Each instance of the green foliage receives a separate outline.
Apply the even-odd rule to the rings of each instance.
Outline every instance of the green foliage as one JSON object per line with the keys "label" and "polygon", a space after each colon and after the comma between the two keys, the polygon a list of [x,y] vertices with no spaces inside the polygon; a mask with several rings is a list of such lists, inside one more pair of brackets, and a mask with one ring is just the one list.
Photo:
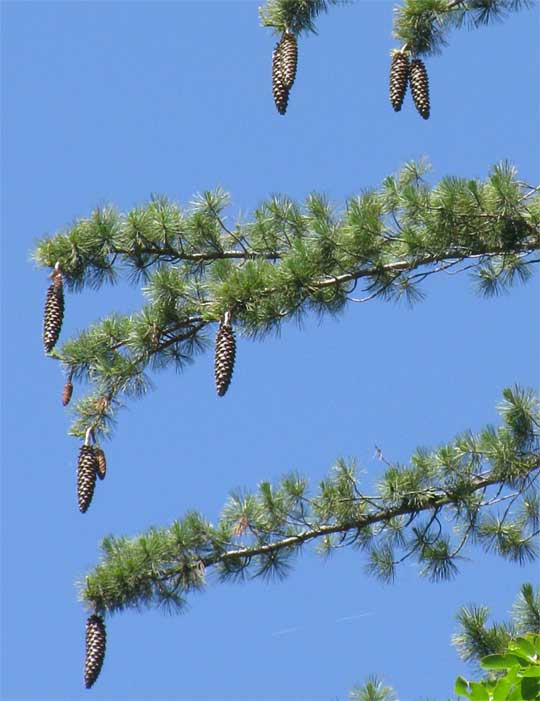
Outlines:
{"label": "green foliage", "polygon": [[462,607],[458,613],[459,630],[452,638],[452,642],[456,647],[460,656],[464,661],[477,663],[482,657],[503,654],[507,649],[510,642],[514,638],[530,633],[540,634],[540,588],[534,593],[532,585],[527,583],[522,585],[520,592],[512,610],[512,617],[510,622],[496,623],[488,627],[487,622],[489,611],[487,607],[471,605]]}
{"label": "green foliage", "polygon": [[482,669],[495,673],[489,679],[478,682],[468,681],[463,677],[458,677],[455,684],[455,692],[473,701],[527,701],[540,699],[540,634],[529,633],[521,637],[508,640],[503,653],[486,655],[481,660]]}
{"label": "green foliage", "polygon": [[[89,327],[51,353],[79,383],[90,383],[90,394],[75,405],[77,417],[70,431],[81,438],[91,426],[96,435],[110,432],[115,414],[125,398],[139,397],[151,387],[148,372],[171,366],[180,371],[208,346],[208,329],[230,311],[236,330],[254,338],[279,330],[286,319],[301,319],[309,313],[339,314],[350,301],[364,302],[377,298],[413,303],[424,296],[420,284],[428,276],[452,269],[473,271],[482,293],[496,293],[526,279],[540,247],[540,209],[537,192],[519,181],[515,169],[505,163],[495,166],[484,182],[445,177],[433,187],[426,182],[427,163],[408,163],[396,176],[386,178],[380,188],[349,199],[340,213],[321,195],[311,194],[302,206],[283,195],[261,203],[249,221],[226,225],[229,197],[222,189],[197,195],[185,210],[163,198],[153,198],[147,205],[123,214],[112,207],[102,208],[55,235],[41,239],[33,255],[38,264],[52,269],[59,261],[67,290],[77,291],[113,283],[123,274],[133,285],[142,282],[147,303],[137,312],[126,317],[115,313]],[[354,291],[362,284],[363,298]]]}
{"label": "green foliage", "polygon": [[262,25],[275,28],[277,33],[282,33],[287,29],[296,35],[303,33],[316,33],[315,20],[320,13],[327,12],[330,6],[349,3],[351,0],[267,0],[266,6],[258,8]]}
{"label": "green foliage", "polygon": [[[485,606],[462,607],[457,616],[461,628],[460,633],[452,637],[462,659],[476,662],[478,669],[483,671],[484,679],[477,681],[469,681],[461,675],[456,679],[454,690],[460,700],[465,697],[475,701],[525,701],[531,699],[540,700],[540,597],[540,587],[534,595],[532,584],[523,584],[519,595],[513,608],[511,621],[489,627],[485,625],[489,612]],[[398,701],[395,691],[373,676],[362,686],[355,686],[351,691],[349,697],[351,701]]]}
{"label": "green foliage", "polygon": [[[523,520],[522,500],[529,494],[539,471],[539,408],[528,392],[516,388],[506,391],[499,409],[504,420],[500,428],[460,437],[442,448],[414,453],[408,466],[389,465],[377,484],[367,494],[354,465],[339,459],[313,495],[306,479],[297,474],[287,475],[276,485],[261,481],[256,492],[232,492],[216,525],[195,513],[189,513],[168,528],[154,529],[134,538],[108,537],[102,542],[102,560],[81,585],[82,598],[91,609],[103,613],[147,606],[163,606],[174,611],[182,609],[190,592],[205,587],[205,572],[213,570],[220,580],[260,577],[285,577],[303,546],[313,540],[324,555],[340,547],[353,546],[366,554],[366,571],[387,581],[392,579],[400,563],[412,557],[418,562],[420,574],[435,581],[455,576],[461,551],[470,540],[490,550],[493,534],[486,536],[484,524],[496,520],[499,530],[513,535],[512,548],[499,547],[499,555],[513,560],[520,549],[533,556],[533,543],[538,531],[536,520]],[[466,660],[479,650],[484,654],[500,651],[512,631],[485,628],[487,609],[463,609],[460,620],[465,631],[455,641]],[[516,609],[519,620],[528,625],[533,620],[540,621],[540,602],[529,587],[524,587]],[[499,456],[505,453],[504,471],[499,466]]]}
{"label": "green foliage", "polygon": [[349,697],[349,701],[398,701],[395,691],[389,686],[385,686],[384,683],[375,676],[370,676],[364,685],[354,687],[350,692]]}
{"label": "green foliage", "polygon": [[504,19],[509,13],[534,6],[533,0],[404,0],[402,5],[395,8],[394,35],[409,51],[418,56],[438,53],[447,43],[447,36],[452,29],[461,27],[478,28],[495,21]]}
{"label": "green foliage", "polygon": [[[503,21],[510,13],[533,7],[535,0],[403,0],[402,5],[396,5],[394,9],[394,36],[406,50],[417,56],[439,53],[446,44],[448,35],[453,29],[465,27],[476,29],[496,21]],[[327,12],[331,6],[346,4],[351,0],[268,0],[259,10],[262,25],[274,28],[279,35],[287,29],[297,35],[304,33],[316,33],[315,21],[321,13]]]}

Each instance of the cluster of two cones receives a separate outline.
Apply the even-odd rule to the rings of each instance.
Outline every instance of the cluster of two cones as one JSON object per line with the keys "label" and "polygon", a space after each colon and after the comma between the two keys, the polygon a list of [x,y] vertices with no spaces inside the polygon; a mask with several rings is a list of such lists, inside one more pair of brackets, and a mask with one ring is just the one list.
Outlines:
{"label": "cluster of two cones", "polygon": [[280,114],[284,115],[287,109],[289,94],[295,80],[297,68],[298,53],[297,40],[294,34],[285,31],[280,40],[276,45],[273,53],[272,62],[272,89],[274,101],[277,109]]}
{"label": "cluster of two cones", "polygon": [[416,58],[409,62],[409,57],[405,52],[397,51],[393,56],[391,65],[390,76],[390,100],[395,111],[400,111],[402,106],[408,84],[410,84],[411,92],[415,106],[422,118],[427,120],[430,115],[429,82],[427,72],[424,63],[420,59]]}

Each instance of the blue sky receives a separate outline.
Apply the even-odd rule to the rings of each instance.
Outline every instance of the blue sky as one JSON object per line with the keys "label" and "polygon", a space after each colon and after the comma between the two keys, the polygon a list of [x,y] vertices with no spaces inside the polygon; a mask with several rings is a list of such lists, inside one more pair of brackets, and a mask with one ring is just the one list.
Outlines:
{"label": "blue sky", "polygon": [[[447,174],[484,178],[491,164],[510,158],[527,181],[538,182],[539,125],[538,8],[515,15],[509,21],[474,32],[456,32],[442,55],[429,60],[433,117],[424,123],[408,101],[400,114],[393,113],[386,94],[393,4],[359,1],[320,18],[319,35],[301,39],[298,76],[285,118],[276,113],[270,91],[270,61],[275,38],[258,24],[257,2],[198,2],[4,2],[2,7],[3,171],[2,212],[2,467],[2,686],[4,699],[345,699],[351,686],[376,672],[399,691],[401,701],[449,696],[456,675],[467,671],[449,644],[457,608],[468,601],[489,605],[496,618],[505,618],[522,581],[539,581],[536,565],[520,568],[472,550],[456,581],[435,585],[421,579],[413,566],[403,566],[394,585],[384,586],[364,574],[361,554],[344,550],[325,562],[307,549],[289,578],[281,583],[211,584],[183,616],[168,617],[157,612],[125,613],[108,620],[108,652],[100,679],[89,693],[82,688],[85,612],[77,600],[75,581],[97,562],[99,540],[108,533],[133,535],[151,525],[164,525],[193,508],[215,521],[229,491],[298,469],[317,483],[339,456],[356,456],[372,480],[382,470],[373,453],[376,443],[391,460],[405,461],[417,445],[435,446],[462,431],[497,421],[495,406],[507,385],[538,386],[538,279],[494,301],[476,297],[466,276],[434,276],[424,288],[429,297],[411,310],[382,302],[351,306],[339,320],[309,318],[302,329],[287,324],[280,337],[256,342],[240,337],[234,381],[225,399],[215,396],[210,352],[179,376],[168,370],[154,377],[155,391],[120,414],[117,433],[106,447],[110,469],[86,516],[77,511],[75,492],[77,442],[65,434],[71,418],[59,403],[63,381],[59,366],[42,355],[41,320],[47,276],[29,261],[36,239],[63,228],[98,205],[112,203],[125,210],[159,193],[186,204],[195,192],[221,185],[232,194],[231,216],[248,212],[272,192],[283,192],[300,199],[314,190],[326,193],[337,206],[362,189],[375,186],[407,160],[427,156],[433,164],[433,180]],[[139,290],[124,284],[68,297],[63,340],[112,310],[132,311],[142,302]]]}

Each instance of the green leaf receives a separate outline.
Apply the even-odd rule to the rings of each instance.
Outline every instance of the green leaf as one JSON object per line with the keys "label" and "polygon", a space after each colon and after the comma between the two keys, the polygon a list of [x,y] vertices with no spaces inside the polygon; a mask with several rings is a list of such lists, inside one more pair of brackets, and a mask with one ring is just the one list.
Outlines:
{"label": "green leaf", "polygon": [[540,679],[524,678],[521,683],[521,693],[523,701],[538,700],[540,697]]}
{"label": "green leaf", "polygon": [[536,654],[534,646],[531,641],[523,637],[519,637],[509,642],[508,649],[509,652],[517,652],[526,655],[527,657],[534,658]]}
{"label": "green leaf", "polygon": [[523,677],[532,678],[540,678],[540,666],[535,665],[520,671],[520,675]]}
{"label": "green leaf", "polygon": [[507,697],[509,691],[512,686],[513,680],[507,677],[505,677],[498,680],[492,694],[492,701],[506,701]]}
{"label": "green leaf", "polygon": [[487,690],[483,684],[478,682],[470,682],[471,691],[469,697],[473,701],[490,701],[490,696]]}
{"label": "green leaf", "polygon": [[463,695],[469,696],[469,688],[468,681],[464,677],[458,676],[456,680],[454,688],[454,692],[458,694]]}
{"label": "green leaf", "polygon": [[523,701],[521,686],[521,684],[518,684],[509,694],[506,699],[506,701]]}
{"label": "green leaf", "polygon": [[519,656],[512,654],[506,654],[504,655],[496,654],[484,656],[481,661],[481,665],[483,669],[508,669],[517,665],[523,664],[526,660]]}

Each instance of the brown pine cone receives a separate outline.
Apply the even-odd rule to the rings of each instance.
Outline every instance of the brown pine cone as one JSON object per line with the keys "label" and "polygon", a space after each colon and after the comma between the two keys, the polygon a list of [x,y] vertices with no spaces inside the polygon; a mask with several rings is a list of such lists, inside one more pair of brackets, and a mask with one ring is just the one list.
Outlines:
{"label": "brown pine cone", "polygon": [[390,73],[390,100],[393,108],[396,112],[400,111],[402,106],[407,87],[409,76],[409,60],[407,54],[400,52],[395,52],[392,58]]}
{"label": "brown pine cone", "polygon": [[217,392],[219,396],[223,396],[226,392],[230,383],[234,367],[236,346],[234,334],[230,323],[226,322],[222,322],[216,336],[215,359],[215,379]]}
{"label": "brown pine cone", "polygon": [[104,622],[102,617],[94,614],[88,618],[86,625],[86,648],[84,678],[85,688],[91,688],[99,676],[103,664],[106,647],[106,632]]}
{"label": "brown pine cone", "polygon": [[273,54],[272,61],[272,89],[274,101],[277,109],[280,114],[284,115],[286,112],[289,94],[289,90],[285,85],[283,79],[282,62],[281,49],[282,51],[281,41],[276,44]]}
{"label": "brown pine cone", "polygon": [[79,510],[83,513],[86,512],[91,503],[95,487],[97,470],[97,461],[94,446],[83,444],[80,449],[78,461],[77,478],[77,494]]}
{"label": "brown pine cone", "polygon": [[73,386],[71,376],[66,380],[63,390],[62,395],[62,402],[63,406],[67,406],[71,399],[73,390]]}
{"label": "brown pine cone", "polygon": [[94,448],[94,451],[96,459],[96,472],[99,479],[101,480],[105,479],[107,467],[106,458],[104,451],[100,448]]}
{"label": "brown pine cone", "polygon": [[290,91],[294,83],[297,71],[298,53],[298,49],[297,40],[295,35],[287,31],[282,36],[280,43],[281,75],[283,84],[286,89]]}
{"label": "brown pine cone", "polygon": [[48,353],[54,348],[60,334],[64,313],[64,299],[62,277],[60,273],[57,273],[52,284],[48,287],[45,303],[43,325],[43,340],[45,352]]}
{"label": "brown pine cone", "polygon": [[411,93],[416,107],[423,119],[427,120],[430,115],[429,82],[426,68],[422,60],[418,59],[414,59],[411,63],[410,68],[410,83]]}

